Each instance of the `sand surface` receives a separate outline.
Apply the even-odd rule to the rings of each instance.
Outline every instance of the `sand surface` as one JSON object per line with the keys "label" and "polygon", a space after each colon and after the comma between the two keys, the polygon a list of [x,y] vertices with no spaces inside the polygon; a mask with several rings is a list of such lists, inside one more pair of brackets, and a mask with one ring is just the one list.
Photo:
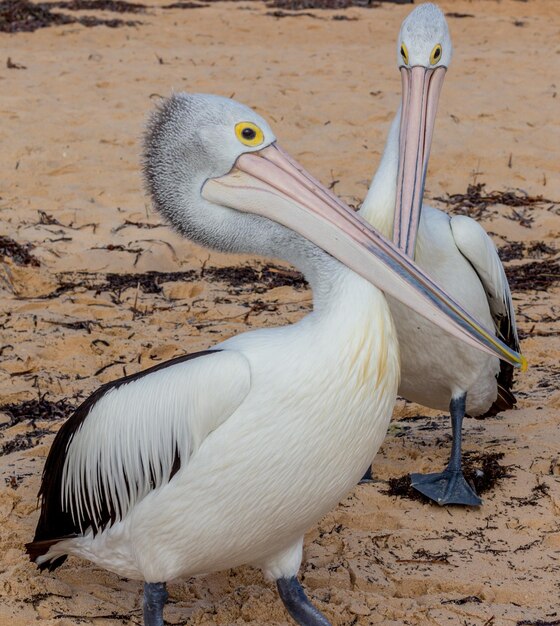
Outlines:
{"label": "sand surface", "polygon": [[[72,406],[102,383],[177,355],[205,348],[244,329],[291,323],[311,309],[311,294],[283,264],[266,270],[266,262],[208,253],[176,237],[150,209],[140,187],[138,142],[146,115],[158,97],[174,90],[208,91],[238,98],[269,118],[283,146],[350,203],[360,203],[383,148],[384,137],[399,100],[400,82],[394,59],[394,40],[409,6],[384,5],[378,8],[325,11],[278,19],[260,2],[237,2],[187,10],[155,8],[123,19],[138,19],[142,25],[113,29],[73,24],[0,37],[0,234],[30,245],[37,264],[19,264],[6,256],[0,264],[1,404],[68,399]],[[394,423],[374,464],[376,484],[360,486],[308,533],[301,575],[309,594],[335,625],[365,624],[463,625],[560,624],[560,474],[558,296],[554,246],[559,229],[560,63],[560,8],[558,0],[441,1],[444,10],[469,17],[448,17],[456,53],[442,93],[427,189],[429,199],[465,193],[469,184],[487,183],[482,192],[517,189],[552,200],[514,207],[493,203],[476,213],[507,255],[524,350],[532,368],[517,381],[518,408],[486,421],[466,420],[464,445],[476,460],[497,458],[506,475],[490,487],[479,510],[444,508],[386,493],[389,479],[443,467],[448,450],[450,425],[436,413],[399,400]],[[22,553],[37,520],[36,497],[42,465],[61,420],[30,419],[33,404],[16,419],[0,413],[0,625],[22,626],[39,622],[49,626],[140,624],[140,586],[73,558],[54,574],[40,575]],[[284,624],[289,621],[275,592],[258,571],[244,568],[171,583],[166,619],[171,624]],[[108,275],[154,271],[186,273],[120,281]],[[524,278],[530,270],[549,287],[536,292]],[[248,262],[257,272],[237,272]],[[7,57],[26,68],[8,68]],[[100,17],[124,17],[88,11]]]}

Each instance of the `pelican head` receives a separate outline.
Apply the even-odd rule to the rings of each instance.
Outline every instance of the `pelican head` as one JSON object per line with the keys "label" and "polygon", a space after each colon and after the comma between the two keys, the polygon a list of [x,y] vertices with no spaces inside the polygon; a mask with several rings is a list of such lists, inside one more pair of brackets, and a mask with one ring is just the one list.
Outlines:
{"label": "pelican head", "polygon": [[297,264],[303,258],[312,261],[324,251],[383,291],[389,294],[467,343],[517,364],[520,357],[483,328],[402,253],[316,180],[278,146],[273,132],[265,120],[250,109],[230,99],[198,94],[178,94],[165,101],[151,117],[144,143],[144,170],[147,188],[156,207],[178,231],[200,244],[226,251],[257,253],[280,257]]}
{"label": "pelican head", "polygon": [[213,95],[180,93],[166,99],[150,117],[144,139],[144,172],[147,190],[156,208],[179,233],[201,245],[227,252],[265,252],[257,248],[260,240],[271,235],[271,227],[262,220],[252,219],[229,208],[209,202],[200,192],[208,179],[218,178],[231,171],[236,161],[242,154],[256,152],[272,144],[276,139],[268,123],[251,109],[235,101]]}
{"label": "pelican head", "polygon": [[429,69],[440,67],[448,67],[452,57],[452,45],[446,20],[444,15],[437,5],[430,3],[421,4],[409,14],[402,23],[397,41],[397,64],[398,68],[419,66]]}
{"label": "pelican head", "polygon": [[403,92],[400,133],[399,165],[393,239],[401,249],[411,256],[414,255],[416,236],[419,222],[427,168],[438,102],[445,74],[452,57],[452,44],[444,14],[435,4],[427,3],[419,6],[406,17],[402,24],[397,41],[397,63],[401,73]]}

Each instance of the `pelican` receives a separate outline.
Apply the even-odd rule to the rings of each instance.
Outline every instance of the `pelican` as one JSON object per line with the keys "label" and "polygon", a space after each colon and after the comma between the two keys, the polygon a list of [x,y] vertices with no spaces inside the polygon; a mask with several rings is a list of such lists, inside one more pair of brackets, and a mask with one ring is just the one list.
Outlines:
{"label": "pelican", "polygon": [[[450,217],[445,213],[422,203],[426,173],[439,95],[445,74],[452,57],[452,45],[445,17],[437,5],[426,3],[418,7],[403,21],[397,42],[397,63],[401,74],[403,91],[402,102],[391,126],[382,159],[360,211],[362,217],[412,257],[421,268],[488,328],[492,328],[514,351],[519,352],[519,344],[511,295],[505,273],[493,242],[477,222],[466,216]],[[473,416],[492,415],[513,407],[517,400],[511,392],[513,367],[493,356],[467,347],[411,311],[394,298],[388,297],[399,339],[401,354],[401,376],[399,394],[406,399],[431,408],[450,411],[453,437],[452,452],[446,469],[439,473],[411,475],[412,485],[419,491],[440,504],[480,505],[482,501],[466,481],[462,472],[461,441],[462,424],[465,413]]]}
{"label": "pelican", "polygon": [[26,546],[31,559],[41,568],[56,569],[70,554],[82,557],[121,576],[144,581],[144,625],[162,626],[167,581],[180,576],[192,576],[246,564],[258,565],[275,582],[284,605],[296,622],[306,626],[328,626],[328,620],[310,603],[296,577],[301,561],[304,532],[354,487],[384,438],[396,395],[399,373],[398,341],[382,288],[468,343],[518,364],[520,358],[483,329],[391,243],[387,242],[279,148],[269,124],[252,110],[229,99],[204,94],[178,94],[165,101],[150,119],[144,145],[144,170],[147,188],[155,206],[179,232],[195,242],[221,251],[255,253],[283,258],[301,268],[314,290],[314,311],[294,326],[243,333],[200,353],[183,356],[102,386],[77,409],[57,434],[46,462],[40,492],[41,512],[34,540]]}

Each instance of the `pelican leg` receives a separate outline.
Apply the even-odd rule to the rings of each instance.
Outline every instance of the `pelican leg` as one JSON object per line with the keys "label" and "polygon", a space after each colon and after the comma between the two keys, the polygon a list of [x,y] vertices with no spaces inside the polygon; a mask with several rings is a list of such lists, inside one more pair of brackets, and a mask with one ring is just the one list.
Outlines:
{"label": "pelican leg", "polygon": [[144,599],[143,608],[144,626],[164,626],[163,609],[168,597],[165,583],[144,583]]}
{"label": "pelican leg", "polygon": [[290,616],[301,626],[332,626],[326,618],[320,611],[313,606],[307,597],[303,588],[295,576],[288,578],[281,578],[276,581],[279,594]]}
{"label": "pelican leg", "polygon": [[370,465],[363,476],[360,480],[358,484],[367,484],[373,482],[373,478],[371,465]]}
{"label": "pelican leg", "polygon": [[458,504],[470,506],[479,506],[482,501],[466,480],[462,471],[462,424],[466,408],[466,392],[459,397],[451,399],[450,410],[452,425],[452,451],[447,468],[442,473],[422,474],[411,474],[411,484],[419,492],[441,505],[452,504]]}

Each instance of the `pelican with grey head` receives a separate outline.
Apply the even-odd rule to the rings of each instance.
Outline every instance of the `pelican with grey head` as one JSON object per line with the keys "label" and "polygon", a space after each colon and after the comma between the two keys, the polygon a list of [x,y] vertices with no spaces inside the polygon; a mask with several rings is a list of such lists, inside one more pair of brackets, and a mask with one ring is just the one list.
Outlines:
{"label": "pelican with grey head", "polygon": [[152,117],[145,137],[144,168],[147,188],[155,206],[181,234],[200,244],[225,251],[257,253],[285,259],[303,270],[314,291],[314,311],[295,325],[240,334],[203,352],[184,356],[104,386],[87,399],[59,431],[46,462],[40,494],[42,508],[34,540],[26,547],[32,560],[42,568],[56,569],[70,554],[82,557],[119,575],[144,581],[144,625],[162,626],[167,581],[247,564],[258,566],[273,580],[290,615],[303,626],[327,626],[328,620],[310,603],[296,577],[301,562],[304,533],[354,487],[384,438],[394,403],[399,377],[398,342],[383,289],[469,344],[516,362],[519,358],[484,330],[395,247],[381,237],[281,150],[268,123],[246,106],[217,96],[178,94],[164,102]]}

